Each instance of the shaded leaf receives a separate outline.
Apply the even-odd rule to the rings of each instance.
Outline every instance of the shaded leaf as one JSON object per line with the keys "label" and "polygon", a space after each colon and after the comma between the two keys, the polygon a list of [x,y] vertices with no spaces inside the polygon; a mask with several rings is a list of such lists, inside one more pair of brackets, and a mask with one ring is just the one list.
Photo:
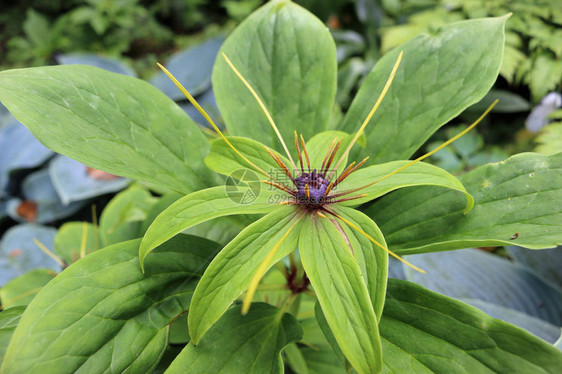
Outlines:
{"label": "shaded leaf", "polygon": [[99,234],[99,230],[93,224],[84,222],[67,222],[60,227],[56,235],[54,242],[54,253],[64,260],[67,264],[71,264],[81,258],[82,248],[85,255],[101,248],[101,240]]}
{"label": "shaded leaf", "polygon": [[33,269],[11,280],[0,288],[0,299],[3,309],[19,306],[27,306],[41,289],[45,285],[57,275],[53,270],[45,269]]}
{"label": "shaded leaf", "polygon": [[15,332],[7,352],[2,371],[14,373],[47,372],[68,373],[80,370],[87,372],[150,372],[157,364],[167,343],[167,327],[177,315],[185,311],[198,278],[217,250],[217,245],[207,240],[189,236],[181,236],[163,245],[147,262],[146,275],[141,272],[138,260],[138,246],[141,240],[136,240],[120,243],[95,252],[69,267],[46,286],[40,292],[28,307]]}
{"label": "shaded leaf", "polygon": [[302,335],[302,330],[297,321],[293,316],[268,304],[255,302],[247,315],[241,315],[241,306],[236,306],[225,313],[207,333],[195,347],[192,343],[188,344],[170,366],[166,372],[167,374],[184,373],[282,373],[281,351],[290,343],[299,340]]}
{"label": "shaded leaf", "polygon": [[516,245],[534,249],[552,247],[562,242],[562,232],[558,229],[562,223],[562,207],[552,201],[559,201],[562,182],[562,154],[551,156],[528,153],[524,153],[512,157],[502,162],[481,166],[459,178],[467,190],[475,199],[475,206],[468,214],[463,215],[464,202],[457,192],[429,187],[423,187],[398,191],[381,199],[367,209],[366,213],[377,222],[392,250],[403,254],[420,253],[481,246]]}
{"label": "shaded leaf", "polygon": [[562,274],[559,269],[562,269],[562,247],[560,247],[538,251],[530,251],[524,248],[514,246],[510,246],[505,248],[510,256],[514,259],[515,262],[520,264],[523,266],[532,270],[545,279],[555,284],[562,289]]}

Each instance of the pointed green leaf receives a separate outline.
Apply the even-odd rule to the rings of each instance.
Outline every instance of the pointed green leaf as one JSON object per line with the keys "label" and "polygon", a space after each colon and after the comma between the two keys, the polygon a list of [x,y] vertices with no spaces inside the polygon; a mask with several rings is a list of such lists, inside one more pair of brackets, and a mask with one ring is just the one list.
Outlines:
{"label": "pointed green leaf", "polygon": [[[211,150],[204,163],[212,170],[218,173],[229,176],[235,171],[242,169],[249,169],[256,173],[261,179],[265,179],[256,169],[245,161],[221,138],[212,142]],[[249,138],[237,137],[227,137],[233,146],[249,160],[267,173],[276,178],[280,167],[268,153],[264,145],[256,141]],[[292,169],[288,159],[282,155],[278,154],[287,166]]]}
{"label": "pointed green leaf", "polygon": [[[344,363],[344,357],[334,337],[335,347],[329,343],[324,333],[326,331],[333,336],[329,327],[324,319],[324,326],[320,326],[320,322],[317,321],[317,318],[309,318],[301,321],[304,334],[302,341],[304,345],[299,347],[302,354],[305,360],[309,374],[343,374],[347,373]],[[317,303],[318,307],[314,309],[321,313],[321,309]],[[333,351],[337,348],[338,354]]]}
{"label": "pointed green leaf", "polygon": [[361,275],[361,269],[337,227],[328,219],[308,215],[302,223],[299,247],[302,263],[314,289],[327,321],[343,353],[359,373],[378,373],[382,366],[382,355],[380,339],[378,333],[378,325],[366,285]]}
{"label": "pointed green leaf", "polygon": [[378,163],[400,159],[407,159],[441,126],[459,114],[463,109],[479,101],[493,85],[498,74],[503,54],[505,17],[469,20],[442,26],[431,35],[422,35],[408,41],[382,57],[362,85],[339,129],[351,133],[356,132],[374,104],[386,81],[399,53],[403,51],[403,59],[391,87],[378,110],[371,120],[365,131],[367,138],[367,146],[362,153],[373,156],[369,161]]}
{"label": "pointed green leaf", "polygon": [[[278,206],[275,210],[246,228],[226,246],[221,251],[208,267],[196,289],[192,299],[188,321],[190,335],[194,344],[198,344],[205,333],[224,313],[228,308],[243,292],[247,290],[253,277],[270,252],[283,238],[297,218],[295,208],[291,206]],[[268,269],[295,249],[300,229],[293,229],[284,240],[267,268]]]}
{"label": "pointed green leaf", "polygon": [[[147,255],[155,248],[184,230],[203,222],[223,216],[239,214],[258,214],[271,212],[279,206],[270,200],[271,195],[266,191],[260,191],[252,202],[245,204],[239,200],[224,187],[214,187],[187,195],[178,200],[156,217],[148,229],[143,239],[139,251],[141,267]],[[250,187],[238,186],[237,194],[244,194],[252,192]]]}
{"label": "pointed green leaf", "polygon": [[383,316],[379,326],[383,344],[385,373],[403,373],[407,372],[424,373],[557,373],[562,364],[562,352],[549,344],[519,328],[502,321],[492,318],[475,308],[450,298],[432,292],[412,283],[390,279],[388,286],[388,294]]}
{"label": "pointed green leaf", "polygon": [[24,306],[28,305],[41,289],[44,286],[58,274],[51,269],[33,269],[11,280],[0,289],[0,300],[3,309],[10,308],[23,305]]}
{"label": "pointed green leaf", "polygon": [[236,306],[223,315],[201,340],[196,347],[191,343],[184,348],[167,370],[165,374],[228,373],[282,373],[281,351],[290,343],[299,340],[302,336],[302,330],[298,322],[292,315],[285,313],[271,305],[262,303],[255,303],[247,315],[241,315],[241,306]]}
{"label": "pointed green leaf", "polygon": [[0,314],[0,365],[1,365],[5,355],[8,346],[14,331],[22,315],[25,310],[25,306],[18,306],[11,308],[2,310]]}
{"label": "pointed green leaf", "polygon": [[[268,109],[290,149],[294,150],[292,143],[294,129],[301,132],[307,140],[314,134],[326,128],[336,90],[337,71],[335,44],[327,28],[320,20],[303,8],[288,0],[277,0],[268,3],[248,17],[227,39],[221,49],[254,89]],[[263,143],[278,150],[282,149],[275,134],[262,110],[250,92],[227,64],[224,58],[219,54],[213,73],[213,85],[218,106],[223,114],[227,129],[233,135],[250,136]]]}
{"label": "pointed green leaf", "polygon": [[[349,145],[353,137],[345,132],[339,131],[326,131],[314,135],[310,140],[306,141],[307,152],[309,156],[311,164],[311,168],[319,170],[329,150],[331,144],[334,139],[338,140],[342,137],[342,142],[338,151],[330,168],[330,171],[334,169],[336,164],[339,160]],[[338,168],[336,174],[336,176],[343,171],[347,164],[347,155]],[[305,159],[303,154],[303,161],[305,169],[307,167]]]}
{"label": "pointed green leaf", "polygon": [[97,372],[101,370],[113,373],[132,372],[149,372],[157,364],[166,345],[168,326],[175,317],[186,310],[197,280],[210,260],[219,248],[216,244],[204,239],[185,235],[173,239],[160,247],[147,261],[145,275],[141,272],[138,259],[139,240],[124,242],[97,251],[70,266],[47,285],[41,291],[27,308],[12,338],[1,371],[12,373],[48,372],[57,373],[82,371],[87,372]]}
{"label": "pointed green leaf", "polygon": [[[353,249],[355,258],[361,269],[361,273],[366,284],[373,306],[377,319],[380,320],[385,302],[386,291],[386,287],[388,276],[388,253],[373,243],[366,237],[355,229],[343,222],[339,222],[340,227],[343,229],[347,240]],[[386,243],[381,231],[373,220],[361,212],[347,207],[339,206],[333,209],[336,213],[353,223],[356,226],[360,228],[382,245],[386,247]]]}
{"label": "pointed green leaf", "polygon": [[157,89],[144,81],[89,66],[67,65],[4,71],[0,73],[0,101],[46,146],[94,168],[115,174],[149,182],[185,193],[207,186],[211,175],[202,162],[209,148],[201,131],[176,104]]}
{"label": "pointed green leaf", "polygon": [[[366,197],[348,201],[341,203],[344,205],[357,205],[374,199],[394,190],[405,187],[428,185],[443,187],[459,191],[465,194],[467,200],[465,210],[468,213],[475,203],[473,198],[458,179],[443,169],[423,162],[419,162],[383,180],[357,192],[356,194],[369,194]],[[399,168],[409,163],[411,161],[395,161],[368,167],[360,169],[352,174],[339,185],[337,187],[338,193],[365,185],[384,177]]]}
{"label": "pointed green leaf", "polygon": [[398,191],[381,199],[367,209],[366,213],[377,222],[392,250],[401,254],[421,253],[472,247],[514,245],[535,249],[553,247],[562,243],[562,205],[555,203],[560,201],[562,194],[562,154],[550,156],[529,153],[514,156],[502,162],[481,166],[461,177],[461,181],[468,191],[475,199],[475,206],[467,215],[463,214],[464,204],[456,192],[432,187],[423,187]]}
{"label": "pointed green leaf", "polygon": [[93,252],[102,246],[98,230],[93,224],[84,222],[67,222],[60,227],[55,237],[53,252],[64,260],[68,265],[80,259],[83,239],[84,241],[84,254],[88,254]]}

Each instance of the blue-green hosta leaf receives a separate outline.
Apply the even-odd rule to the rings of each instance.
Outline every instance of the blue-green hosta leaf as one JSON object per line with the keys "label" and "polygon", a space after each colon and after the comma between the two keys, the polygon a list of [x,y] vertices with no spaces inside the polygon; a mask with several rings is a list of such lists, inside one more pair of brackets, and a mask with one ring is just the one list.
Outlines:
{"label": "blue-green hosta leaf", "polygon": [[115,196],[107,205],[104,209],[100,217],[99,233],[102,242],[102,246],[105,246],[127,240],[141,237],[143,233],[141,229],[142,224],[152,207],[157,201],[146,188],[137,185],[133,185]]}
{"label": "blue-green hosta leaf", "polygon": [[141,272],[138,259],[139,239],[113,245],[97,251],[72,265],[42,289],[28,307],[13,335],[2,368],[2,372],[19,373],[50,372],[62,373],[87,372],[131,373],[146,373],[156,366],[166,346],[168,326],[176,316],[185,311],[198,278],[219,247],[208,240],[185,235],[174,239],[163,245],[147,261],[145,275]]}
{"label": "blue-green hosta leaf", "polygon": [[322,219],[314,216],[308,216],[303,220],[299,242],[299,250],[305,271],[311,282],[329,326],[343,353],[353,366],[360,373],[366,373],[379,372],[382,366],[382,354],[377,321],[365,282],[361,275],[361,269],[351,250],[336,225],[327,218]]}
{"label": "blue-green hosta leaf", "polygon": [[[221,49],[255,90],[267,107],[289,147],[294,153],[293,136],[294,130],[301,131],[306,139],[326,128],[336,90],[336,61],[335,44],[325,25],[310,13],[294,3],[287,0],[277,0],[266,4],[251,15],[228,37]],[[280,143],[260,107],[248,90],[227,64],[220,54],[213,70],[213,85],[218,105],[224,117],[226,127],[232,135],[250,136],[268,146],[281,150]]]}
{"label": "blue-green hosta leaf", "polygon": [[54,253],[65,261],[68,265],[73,263],[80,259],[82,254],[86,255],[95,251],[96,250],[101,248],[102,244],[98,229],[93,224],[85,222],[66,222],[59,228],[54,241]]}
{"label": "blue-green hosta leaf", "polygon": [[8,184],[10,172],[14,170],[32,168],[40,165],[53,155],[52,151],[42,145],[22,124],[15,120],[11,120],[8,124],[0,129],[0,148],[2,151],[2,157],[0,157],[0,197],[6,196],[5,195]]}
{"label": "blue-green hosta leaf", "polygon": [[498,74],[503,54],[505,16],[464,21],[443,26],[431,35],[422,35],[408,41],[382,57],[362,85],[339,129],[351,133],[357,131],[374,104],[400,52],[404,53],[403,59],[392,85],[378,110],[366,128],[367,146],[361,153],[373,156],[369,161],[378,163],[400,159],[407,159],[441,126],[456,116],[468,106],[479,101],[493,85]]}
{"label": "blue-green hosta leaf", "polygon": [[432,292],[412,283],[390,279],[388,286],[388,292],[383,317],[379,325],[383,348],[384,373],[499,373],[557,373],[562,363],[562,352],[540,339],[521,329],[507,323],[490,317],[477,309],[455,300]]}
{"label": "blue-green hosta leaf", "polygon": [[405,268],[406,279],[417,283],[431,290],[456,298],[464,298],[479,299],[523,312],[535,317],[543,319],[555,325],[562,326],[562,291],[552,284],[544,280],[537,274],[500,257],[473,249],[465,249],[460,251],[437,253],[431,253],[407,257],[412,263],[427,271],[429,274],[417,274],[413,271]]}
{"label": "blue-green hosta leaf", "polygon": [[208,267],[198,285],[192,299],[188,321],[190,335],[194,344],[198,344],[205,333],[223,314],[228,308],[243,292],[247,290],[254,276],[270,252],[281,242],[270,262],[266,267],[268,269],[296,248],[300,229],[290,230],[297,218],[297,213],[293,206],[281,206],[245,229],[225,247],[221,251]]}
{"label": "blue-green hosta leaf", "polygon": [[[200,223],[219,217],[240,214],[261,214],[270,212],[279,207],[270,201],[270,194],[266,191],[257,191],[256,195],[252,187],[238,186],[235,192],[227,187],[214,187],[187,195],[178,200],[156,217],[144,236],[140,249],[140,256],[141,264],[152,249],[181,232]],[[244,200],[245,195],[251,195],[252,199]]]}
{"label": "blue-green hosta leaf", "polygon": [[302,330],[296,319],[291,315],[271,305],[262,303],[255,303],[247,315],[241,315],[241,306],[236,306],[225,313],[207,333],[196,346],[191,343],[184,348],[167,370],[166,374],[183,373],[254,373],[258,374],[267,373],[283,373],[281,356],[281,352],[288,344],[299,340],[302,336]]}
{"label": "blue-green hosta leaf", "polygon": [[106,178],[97,178],[89,172],[87,167],[83,164],[62,155],[58,155],[49,162],[49,171],[52,182],[63,204],[69,204],[70,202],[83,200],[99,196],[104,194],[116,192],[125,188],[131,181],[121,177],[115,177],[108,174]]}
{"label": "blue-green hosta leaf", "polygon": [[140,80],[89,66],[67,65],[4,71],[0,73],[0,100],[45,145],[55,151],[66,155],[89,166],[114,174],[137,179],[185,193],[207,186],[211,173],[203,166],[203,160],[209,149],[205,138],[199,129],[177,105],[153,86]]}
{"label": "blue-green hosta leaf", "polygon": [[562,154],[551,156],[528,153],[514,156],[502,162],[481,166],[459,178],[468,191],[475,199],[475,206],[467,215],[463,214],[464,202],[456,192],[432,187],[421,187],[394,192],[374,203],[366,212],[379,225],[391,249],[401,254],[409,254],[484,246],[513,245],[536,249],[552,247],[562,243],[562,205],[554,203],[561,200],[562,186]]}
{"label": "blue-green hosta leaf", "polygon": [[[446,171],[438,167],[421,162],[419,162],[383,180],[355,193],[355,195],[362,194],[368,194],[368,196],[359,199],[347,201],[342,203],[344,205],[355,205],[372,200],[394,190],[405,187],[428,185],[442,187],[459,191],[465,194],[467,200],[466,204],[465,211],[469,211],[473,206],[474,202],[473,198],[458,179]],[[363,168],[358,170],[352,174],[339,185],[337,187],[338,192],[342,192],[348,190],[374,182],[408,163],[408,161],[395,161]]]}
{"label": "blue-green hosta leaf", "polygon": [[0,365],[1,365],[5,355],[5,353],[14,331],[25,309],[24,305],[3,310],[0,314]]}
{"label": "blue-green hosta leaf", "polygon": [[61,271],[61,266],[54,260],[42,251],[33,241],[34,238],[51,250],[53,249],[53,244],[56,233],[55,229],[32,224],[21,224],[8,229],[5,233],[0,244],[0,286],[6,284],[9,280],[36,268],[48,268],[56,272]]}
{"label": "blue-green hosta leaf", "polygon": [[538,274],[546,280],[552,282],[562,289],[562,274],[560,270],[562,267],[562,247],[560,247],[538,251],[530,251],[524,248],[514,246],[505,247],[509,254],[515,261],[523,266],[532,270]]}
{"label": "blue-green hosta leaf", "polygon": [[33,269],[11,280],[0,288],[0,300],[3,309],[10,308],[17,306],[27,306],[41,289],[45,285],[55,277],[57,273],[49,269]]}
{"label": "blue-green hosta leaf", "polygon": [[[377,319],[380,320],[383,310],[386,292],[386,286],[388,275],[389,257],[386,251],[374,244],[366,237],[355,229],[343,222],[338,223],[346,235],[346,239],[353,250],[354,256],[361,269],[361,273],[368,289],[369,293]],[[332,208],[338,214],[350,221],[355,225],[359,227],[382,245],[386,245],[385,240],[380,230],[373,220],[364,214],[354,209],[343,207]]]}
{"label": "blue-green hosta leaf", "polygon": [[8,201],[8,213],[12,219],[21,222],[27,222],[48,223],[63,218],[67,217],[75,213],[84,206],[85,201],[78,201],[68,204],[63,203],[57,193],[47,169],[42,169],[27,176],[24,180],[21,186],[23,200],[18,198],[13,198]]}
{"label": "blue-green hosta leaf", "polygon": [[[211,84],[211,78],[213,65],[220,47],[223,43],[224,37],[221,36],[207,41],[194,47],[179,52],[173,55],[165,66],[193,96],[197,96],[209,88]],[[186,99],[173,83],[163,72],[160,72],[150,79],[150,83],[154,85],[169,97],[174,100]]]}
{"label": "blue-green hosta leaf", "polygon": [[57,63],[65,65],[76,64],[93,66],[112,72],[135,77],[136,73],[123,61],[111,57],[94,54],[80,53],[69,53],[65,54],[61,54],[56,56]]}
{"label": "blue-green hosta leaf", "polygon": [[502,320],[522,328],[546,341],[553,344],[561,335],[560,327],[522,312],[478,299],[468,299],[462,298],[458,300],[473,306],[481,310],[492,317]]}

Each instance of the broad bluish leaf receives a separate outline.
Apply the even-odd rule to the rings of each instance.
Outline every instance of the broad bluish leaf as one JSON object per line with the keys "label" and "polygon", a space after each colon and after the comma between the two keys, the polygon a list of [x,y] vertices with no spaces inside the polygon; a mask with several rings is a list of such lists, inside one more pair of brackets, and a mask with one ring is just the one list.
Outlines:
{"label": "broad bluish leaf", "polygon": [[417,283],[433,291],[441,293],[454,298],[462,298],[479,299],[523,312],[535,317],[543,319],[555,325],[562,326],[562,291],[552,284],[544,280],[537,274],[500,257],[473,249],[467,249],[459,251],[438,253],[431,253],[409,257],[409,261],[427,271],[429,274],[418,274],[405,267],[406,279]]}
{"label": "broad bluish leaf", "polygon": [[76,64],[93,66],[112,72],[135,77],[136,73],[124,61],[106,56],[84,53],[68,53],[66,54],[60,54],[55,57],[58,63],[63,65]]}
{"label": "broad bluish leaf", "polygon": [[219,247],[215,243],[191,236],[180,236],[161,246],[147,261],[145,275],[141,272],[138,260],[139,239],[110,246],[95,252],[69,267],[41,290],[26,310],[12,338],[1,371],[13,373],[47,372],[68,373],[77,371],[122,373],[149,372],[156,366],[166,346],[168,326],[176,316],[186,310],[197,280]]}
{"label": "broad bluish leaf", "polygon": [[0,365],[1,365],[5,355],[5,353],[14,331],[26,307],[18,306],[20,307],[16,307],[3,310],[0,314]]}
{"label": "broad bluish leaf", "polygon": [[2,157],[0,157],[0,197],[4,197],[8,186],[9,176],[11,171],[19,169],[26,169],[36,167],[40,165],[53,155],[53,152],[42,145],[22,124],[15,120],[10,120],[8,124],[0,129],[0,148],[2,151]]}
{"label": "broad bluish leaf", "polygon": [[516,372],[521,373],[556,373],[562,364],[562,352],[540,339],[521,329],[507,323],[490,317],[477,309],[455,300],[432,292],[412,283],[390,279],[388,286],[388,294],[383,316],[379,326],[383,345],[384,373],[402,373],[406,372],[425,373],[449,373],[453,372],[478,373]]}
{"label": "broad bluish leaf", "polygon": [[116,192],[125,188],[130,182],[130,180],[120,177],[113,178],[108,174],[109,179],[100,179],[90,174],[86,165],[59,154],[49,162],[49,171],[52,182],[63,204],[69,204],[70,202],[83,200],[99,196],[104,194]]}
{"label": "broad bluish leaf", "polygon": [[207,333],[195,347],[192,343],[188,344],[172,363],[166,372],[167,374],[182,373],[272,373],[283,373],[283,363],[281,359],[281,352],[288,344],[299,340],[302,336],[302,330],[296,319],[291,315],[271,305],[262,303],[255,303],[247,315],[241,315],[241,306],[236,306],[225,313]]}
{"label": "broad bluish leaf", "polygon": [[99,229],[93,226],[93,224],[84,222],[65,222],[59,229],[55,237],[54,244],[54,253],[64,260],[69,265],[75,262],[81,258],[82,250],[84,255],[86,255],[102,247],[102,242],[99,233]]}
{"label": "broad bluish leaf", "polygon": [[182,192],[187,193],[208,185],[210,173],[204,166],[202,161],[209,149],[205,138],[199,129],[177,105],[154,87],[140,80],[89,66],[67,65],[4,71],[0,73],[0,100],[45,146],[94,168],[114,174],[137,179]]}
{"label": "broad bluish leaf", "polygon": [[260,266],[277,244],[281,242],[280,246],[270,262],[266,267],[268,269],[296,248],[300,229],[290,230],[296,219],[296,212],[293,206],[282,206],[249,226],[244,230],[225,247],[221,251],[209,266],[198,284],[192,299],[188,321],[190,335],[194,344],[198,344],[201,339],[207,331],[224,313],[233,302],[246,290]]}
{"label": "broad bluish leaf", "polygon": [[[469,211],[472,207],[475,201],[458,179],[446,171],[438,167],[425,163],[419,162],[393,175],[355,193],[353,195],[364,194],[368,194],[368,196],[358,199],[348,201],[341,204],[346,205],[355,205],[372,200],[394,190],[405,187],[428,185],[442,187],[459,191],[465,194],[466,198],[466,205],[465,210]],[[352,174],[340,184],[337,186],[338,192],[342,192],[366,185],[371,182],[374,182],[408,163],[408,161],[395,161],[363,168],[358,170]]]}
{"label": "broad bluish leaf", "polygon": [[[289,147],[294,152],[292,141],[294,130],[301,131],[306,139],[326,128],[336,90],[336,57],[334,41],[325,25],[309,12],[289,0],[277,0],[266,4],[251,15],[228,37],[221,49],[255,90],[265,104],[279,128]],[[213,72],[213,85],[218,105],[224,117],[226,127],[232,135],[249,136],[265,144],[278,150],[282,149],[261,108],[248,90],[227,64],[224,58],[219,54]]]}
{"label": "broad bluish leaf", "polygon": [[55,229],[32,224],[21,224],[8,229],[4,234],[0,246],[0,286],[2,286],[12,279],[30,270],[37,268],[48,268],[58,273],[62,267],[54,260],[42,251],[33,241],[35,239],[52,251],[54,239],[56,233]]}
{"label": "broad bluish leaf", "polygon": [[116,195],[107,205],[102,212],[100,219],[99,232],[103,247],[105,246],[127,240],[142,237],[141,227],[149,212],[157,200],[148,190],[138,185],[134,185],[129,188]]}
{"label": "broad bluish leaf", "polygon": [[366,129],[367,145],[362,154],[371,156],[370,163],[378,163],[400,159],[407,159],[440,127],[463,111],[466,107],[479,101],[493,85],[498,74],[503,54],[504,38],[504,26],[507,16],[496,18],[487,18],[464,21],[442,26],[430,35],[421,35],[408,41],[382,57],[363,83],[339,129],[351,133],[357,131],[374,104],[400,52],[404,53],[403,59],[392,85],[376,114],[372,117]]}
{"label": "broad bluish leaf", "polygon": [[3,309],[19,306],[27,306],[41,289],[45,285],[55,277],[57,273],[49,269],[33,269],[7,282],[0,290],[0,300]]}
{"label": "broad bluish leaf", "polygon": [[311,282],[329,326],[343,353],[353,366],[360,373],[379,372],[382,366],[382,354],[378,329],[378,324],[369,295],[367,287],[361,275],[361,269],[348,245],[338,229],[330,220],[306,216],[302,224],[299,242],[299,250],[305,271]]}
{"label": "broad bluish leaf", "polygon": [[[211,84],[212,69],[219,49],[225,38],[221,36],[204,42],[198,45],[179,52],[175,53],[165,65],[166,67],[193,96],[197,96],[209,88]],[[150,83],[154,85],[169,97],[174,100],[186,99],[173,83],[163,72],[159,72],[154,77],[150,79]]]}
{"label": "broad bluish leaf", "polygon": [[562,272],[560,271],[562,268],[562,247],[560,247],[538,251],[530,251],[524,248],[514,246],[510,246],[505,248],[515,262],[527,268],[532,270],[546,280],[552,282],[562,289]]}
{"label": "broad bluish leaf", "polygon": [[[238,186],[236,191],[223,187],[215,187],[193,193],[183,197],[174,203],[160,214],[149,227],[143,239],[140,249],[140,259],[142,264],[145,257],[156,247],[184,230],[203,222],[223,216],[241,214],[254,214],[267,213],[274,210],[279,206],[269,201],[270,195],[267,191],[261,191],[254,195],[251,187]],[[249,193],[255,200],[245,203],[243,197]]]}
{"label": "broad bluish leaf", "polygon": [[379,226],[392,250],[401,254],[408,254],[484,246],[513,245],[536,249],[552,247],[562,243],[562,233],[559,228],[562,224],[562,205],[554,203],[560,200],[562,188],[562,154],[547,156],[529,153],[514,156],[502,162],[481,166],[459,178],[467,190],[475,199],[475,206],[467,215],[463,214],[464,200],[457,192],[431,187],[422,187],[398,191],[375,202],[366,212]]}

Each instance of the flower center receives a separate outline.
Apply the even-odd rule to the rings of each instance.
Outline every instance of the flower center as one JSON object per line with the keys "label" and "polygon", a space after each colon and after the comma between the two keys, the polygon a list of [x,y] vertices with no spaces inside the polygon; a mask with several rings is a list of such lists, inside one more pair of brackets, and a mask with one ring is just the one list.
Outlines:
{"label": "flower center", "polygon": [[317,173],[316,169],[309,173],[304,173],[295,179],[297,189],[296,194],[296,203],[300,205],[304,205],[312,207],[316,207],[324,204],[326,200],[326,192],[329,182],[324,173]]}

